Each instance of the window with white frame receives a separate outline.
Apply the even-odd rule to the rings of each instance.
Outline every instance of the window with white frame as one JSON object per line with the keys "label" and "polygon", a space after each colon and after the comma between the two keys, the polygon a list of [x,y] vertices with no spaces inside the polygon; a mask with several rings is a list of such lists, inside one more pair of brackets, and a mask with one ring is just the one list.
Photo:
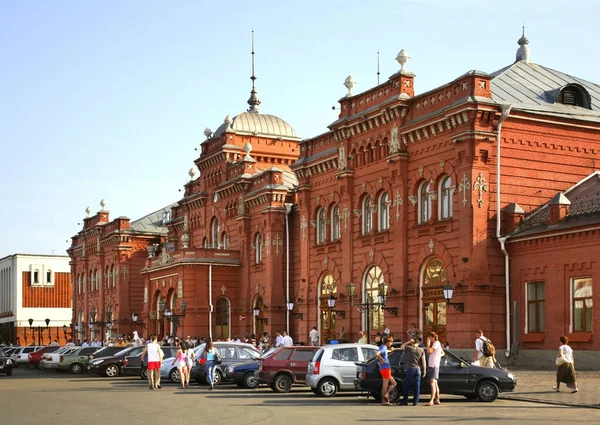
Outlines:
{"label": "window with white frame", "polygon": [[545,281],[538,281],[536,282],[526,282],[527,310],[527,332],[535,333],[545,331]]}
{"label": "window with white frame", "polygon": [[593,304],[592,277],[581,277],[571,279],[572,285],[572,314],[573,332],[592,332],[592,318]]}
{"label": "window with white frame", "polygon": [[452,217],[453,213],[452,207],[453,199],[453,195],[455,190],[455,186],[453,186],[450,176],[446,176],[440,184],[439,193],[439,219],[446,219]]}
{"label": "window with white frame", "polygon": [[341,230],[340,223],[339,205],[335,204],[331,210],[331,241],[335,241],[339,239],[340,239]]}
{"label": "window with white frame", "polygon": [[35,269],[33,272],[33,284],[39,284],[40,282],[39,278],[39,274],[40,274],[38,269]]}
{"label": "window with white frame", "polygon": [[430,220],[431,216],[431,200],[429,196],[430,188],[430,183],[426,181],[419,186],[418,200],[418,204],[419,224],[424,223]]}
{"label": "window with white frame", "polygon": [[111,280],[111,276],[112,278],[110,271],[110,267],[108,266],[107,265],[105,274],[106,282],[106,287],[109,288],[110,288]]}
{"label": "window with white frame", "polygon": [[[383,274],[381,268],[377,266],[372,266],[365,275],[363,287],[364,289],[364,297],[365,301],[370,300],[370,302],[377,302],[379,293],[379,284],[383,282]],[[383,328],[384,320],[384,312],[382,309],[378,309],[370,314],[370,326],[371,330],[378,330]]]}
{"label": "window with white frame", "polygon": [[366,195],[362,202],[362,209],[361,207],[362,215],[362,235],[366,235],[370,233],[372,229],[371,201],[371,197]]}
{"label": "window with white frame", "polygon": [[211,247],[214,249],[218,248],[219,240],[219,227],[218,218],[214,217],[211,222]]}
{"label": "window with white frame", "polygon": [[380,196],[378,202],[378,230],[383,231],[389,229],[389,215],[390,211],[389,206],[389,197],[387,192],[383,192]]}
{"label": "window with white frame", "polygon": [[48,285],[53,285],[54,282],[53,277],[54,277],[53,274],[52,270],[47,270],[46,273],[46,279],[45,283]]}
{"label": "window with white frame", "polygon": [[257,234],[255,238],[255,261],[257,264],[262,263],[263,259],[263,241],[262,234],[258,233]]}
{"label": "window with white frame", "polygon": [[320,208],[317,213],[317,223],[316,229],[317,235],[317,244],[321,244],[325,242],[326,234],[325,212],[324,208]]}
{"label": "window with white frame", "polygon": [[221,236],[222,248],[225,249],[229,249],[229,237],[227,233],[225,232],[223,232]]}

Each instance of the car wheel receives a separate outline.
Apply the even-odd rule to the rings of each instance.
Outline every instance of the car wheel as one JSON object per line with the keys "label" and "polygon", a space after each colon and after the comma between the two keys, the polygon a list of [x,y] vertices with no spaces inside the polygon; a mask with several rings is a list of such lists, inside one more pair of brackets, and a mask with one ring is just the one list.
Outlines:
{"label": "car wheel", "polygon": [[179,383],[181,382],[181,378],[179,372],[177,368],[173,368],[169,374],[169,379],[172,381],[170,382]]}
{"label": "car wheel", "polygon": [[215,375],[214,384],[215,386],[220,384],[222,380],[222,374],[218,369],[215,371]]}
{"label": "car wheel", "polygon": [[325,397],[332,397],[336,395],[338,390],[337,383],[331,378],[324,378],[319,382],[318,387],[319,394]]}
{"label": "car wheel", "polygon": [[38,363],[38,364],[37,368],[41,370],[45,369],[45,364],[42,362]]}
{"label": "car wheel", "polygon": [[82,372],[83,368],[81,364],[77,363],[73,363],[70,367],[70,372],[73,374],[78,374]]}
{"label": "car wheel", "polygon": [[146,367],[144,367],[140,369],[140,378],[143,380],[147,380],[148,378],[148,372]]}
{"label": "car wheel", "polygon": [[400,399],[400,392],[398,384],[390,393],[389,396],[389,401],[394,404],[397,403]]}
{"label": "car wheel", "polygon": [[119,369],[117,365],[111,364],[112,365],[108,365],[105,371],[105,376],[110,377],[117,377],[119,374]]}
{"label": "car wheel", "polygon": [[485,402],[490,402],[495,401],[499,393],[498,386],[494,382],[490,381],[482,381],[477,385],[476,392],[477,397],[480,401]]}
{"label": "car wheel", "polygon": [[254,389],[258,387],[259,383],[259,382],[255,377],[253,372],[249,372],[244,375],[243,382],[243,387],[250,389]]}
{"label": "car wheel", "polygon": [[273,391],[280,393],[286,393],[290,391],[292,387],[293,383],[293,382],[290,376],[286,374],[283,374],[276,376],[273,385]]}

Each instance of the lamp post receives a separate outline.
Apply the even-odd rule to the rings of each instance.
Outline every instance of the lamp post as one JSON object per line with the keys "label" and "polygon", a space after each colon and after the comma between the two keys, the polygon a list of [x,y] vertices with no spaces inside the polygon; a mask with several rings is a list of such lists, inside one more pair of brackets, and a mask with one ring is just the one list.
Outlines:
{"label": "lamp post", "polygon": [[[294,303],[292,300],[288,300],[287,304],[286,302],[287,311],[291,314],[293,315],[300,320],[303,320],[303,313],[296,312],[292,312],[292,311],[294,307]],[[288,330],[288,335],[289,333],[289,328]]]}
{"label": "lamp post", "polygon": [[254,306],[253,312],[254,316],[257,321],[261,321],[264,324],[268,324],[268,318],[263,318],[257,317],[260,315],[261,311],[259,307],[257,305],[255,308]]}
{"label": "lamp post", "polygon": [[137,325],[137,326],[144,327],[145,325],[146,324],[142,322],[138,322],[139,316],[137,312],[133,312],[131,315],[132,324],[131,331],[132,333],[133,331],[133,327]]}
{"label": "lamp post", "polygon": [[464,313],[464,303],[452,303],[451,300],[453,296],[454,287],[448,282],[447,282],[445,286],[443,288],[443,293],[447,303],[447,306],[452,306],[458,311],[462,313]]}
{"label": "lamp post", "polygon": [[180,305],[181,309],[181,314],[175,314],[173,310],[169,309],[165,309],[165,304],[163,300],[159,304],[159,311],[164,312],[164,316],[166,320],[173,324],[173,337],[174,343],[176,339],[177,327],[179,324],[180,320],[186,317],[187,303],[186,301],[181,301]]}
{"label": "lamp post", "polygon": [[355,292],[356,290],[356,286],[353,282],[346,284],[346,289],[352,306],[356,307],[358,311],[366,313],[367,325],[366,323],[367,343],[370,343],[371,324],[370,321],[371,312],[375,312],[379,310],[386,311],[395,316],[397,316],[398,312],[396,307],[386,307],[388,284],[383,282],[379,283],[378,288],[377,302],[374,301],[369,293],[367,296],[366,302],[362,303],[354,303]]}
{"label": "lamp post", "polygon": [[[95,317],[92,317],[89,324],[90,330],[93,330],[95,326],[96,326],[100,327],[101,333],[101,337],[103,333],[103,329],[106,327],[109,331],[111,329],[112,321],[112,313],[111,311],[107,311],[105,315],[106,317],[106,321],[95,321]],[[102,338],[102,345],[104,345],[104,338]]]}
{"label": "lamp post", "polygon": [[[28,320],[32,334],[32,335],[35,340],[35,336],[34,332],[37,331],[38,335],[38,346],[41,346],[41,335],[43,330],[42,326],[33,327],[33,325],[34,319],[30,318]],[[50,320],[49,318],[45,319],[46,326],[48,330],[49,335],[49,339],[51,339],[49,326]]]}

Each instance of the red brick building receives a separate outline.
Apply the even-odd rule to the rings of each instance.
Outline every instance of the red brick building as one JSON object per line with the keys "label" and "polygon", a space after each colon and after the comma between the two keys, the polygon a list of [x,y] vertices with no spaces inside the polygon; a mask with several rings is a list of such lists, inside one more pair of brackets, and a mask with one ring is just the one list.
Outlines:
{"label": "red brick building", "polygon": [[[586,340],[580,348],[598,351],[600,343],[592,338],[591,330],[600,318],[591,316],[591,308],[575,315],[564,279],[560,290],[548,287],[544,294],[562,293],[563,297],[536,299],[538,311],[561,308],[560,322],[530,333],[523,326],[531,323],[524,291],[530,281],[541,282],[545,277],[530,262],[543,251],[523,248],[529,246],[520,229],[558,192],[564,192],[600,168],[599,86],[530,62],[527,38],[521,37],[515,63],[491,74],[473,70],[429,92],[415,95],[416,76],[406,70],[407,52],[401,51],[397,59],[402,68],[383,83],[360,94],[352,94],[353,78],[346,79],[347,95],[340,100],[340,116],[323,135],[301,140],[283,119],[258,112],[259,100],[253,88],[248,111],[224,120],[216,131],[206,130],[200,156],[194,162],[202,174],[185,185],[185,196],[172,207],[172,219],[165,224],[169,231],[147,246],[148,257],[140,268],[140,283],[119,295],[143,301],[143,319],[150,333],[168,334],[176,329],[160,310],[161,302],[177,316],[182,314],[181,300],[188,304],[185,316],[178,319],[178,335],[225,337],[289,328],[294,339],[306,342],[311,326],[318,325],[324,340],[344,329],[352,341],[360,330],[369,327],[373,333],[386,327],[402,336],[412,321],[425,331],[434,330],[453,347],[472,347],[475,329],[483,329],[499,347],[515,354],[519,348],[552,348],[562,332]],[[590,252],[577,256],[586,247],[573,235],[557,245],[540,236],[548,248],[543,263],[562,270],[585,270],[580,273],[565,273],[565,279],[586,278],[584,304],[593,305],[593,281],[599,266]],[[387,282],[386,309],[374,308],[368,316],[351,304],[347,286],[351,281],[356,289],[354,304],[378,299],[380,283]],[[76,273],[86,277],[94,269],[75,260]],[[598,246],[597,231],[581,230],[592,246]],[[455,293],[449,305],[444,297],[443,287],[450,282]],[[133,248],[142,257],[148,237]],[[330,298],[337,300],[334,309],[327,306]],[[585,321],[585,331],[577,330],[581,320]],[[291,313],[286,306],[287,300],[294,303]],[[123,303],[116,294],[112,305]],[[578,291],[573,302],[580,306]]]}

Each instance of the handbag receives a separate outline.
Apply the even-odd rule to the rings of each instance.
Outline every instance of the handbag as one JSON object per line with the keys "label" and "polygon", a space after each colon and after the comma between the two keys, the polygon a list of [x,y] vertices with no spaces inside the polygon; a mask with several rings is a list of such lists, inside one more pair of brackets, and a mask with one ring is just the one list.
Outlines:
{"label": "handbag", "polygon": [[215,364],[218,365],[222,364],[222,359],[220,355],[217,350],[215,357]]}
{"label": "handbag", "polygon": [[555,362],[557,366],[560,366],[566,363],[566,360],[563,355],[557,357],[556,358]]}

